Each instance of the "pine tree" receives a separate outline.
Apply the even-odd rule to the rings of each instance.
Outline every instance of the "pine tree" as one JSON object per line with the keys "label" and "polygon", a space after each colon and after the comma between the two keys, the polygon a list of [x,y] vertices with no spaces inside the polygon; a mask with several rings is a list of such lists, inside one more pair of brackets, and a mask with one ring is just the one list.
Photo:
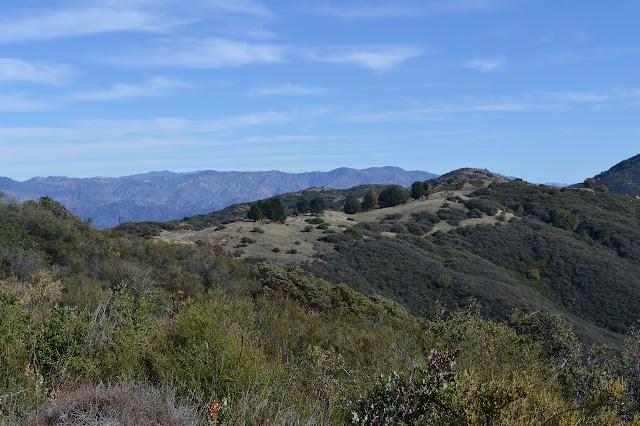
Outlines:
{"label": "pine tree", "polygon": [[255,203],[253,204],[252,204],[247,214],[247,218],[255,222],[261,220],[265,216],[260,206],[260,203]]}
{"label": "pine tree", "polygon": [[361,211],[361,205],[357,198],[353,195],[349,195],[345,198],[344,207],[344,212],[348,214],[353,214],[357,213]]}
{"label": "pine tree", "polygon": [[422,198],[425,194],[425,187],[423,182],[417,181],[411,185],[411,197],[415,199],[419,199]]}
{"label": "pine tree", "polygon": [[378,205],[378,201],[379,197],[375,190],[372,189],[366,193],[364,197],[361,205],[361,209],[364,211],[372,210],[376,208]]}

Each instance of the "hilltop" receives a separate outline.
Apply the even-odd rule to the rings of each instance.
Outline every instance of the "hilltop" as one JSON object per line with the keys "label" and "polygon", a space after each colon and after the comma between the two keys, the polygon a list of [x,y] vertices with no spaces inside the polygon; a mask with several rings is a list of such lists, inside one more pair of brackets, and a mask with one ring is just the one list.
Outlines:
{"label": "hilltop", "polygon": [[188,219],[155,230],[162,240],[192,244],[196,242],[218,245],[234,256],[284,265],[297,264],[332,283],[344,283],[365,294],[379,294],[399,302],[414,314],[425,315],[437,300],[452,308],[463,306],[470,297],[479,300],[487,317],[502,321],[516,308],[542,308],[562,315],[572,323],[581,337],[589,342],[605,342],[615,346],[640,315],[640,254],[634,242],[640,239],[640,201],[617,194],[557,188],[508,180],[490,172],[477,173],[468,169],[445,180],[427,197],[396,206],[348,215],[341,211],[341,203],[348,194],[365,195],[367,186],[338,191],[315,189],[283,195],[291,213],[300,197],[327,196],[331,209],[322,214],[290,216],[284,224],[268,222],[254,223],[246,219],[247,204],[233,206],[211,227],[193,227]]}
{"label": "hilltop", "polygon": [[434,186],[439,186],[445,184],[452,184],[466,182],[473,183],[478,181],[485,182],[505,182],[511,180],[498,174],[490,172],[489,170],[476,168],[460,168],[430,180],[430,183]]}
{"label": "hilltop", "polygon": [[608,170],[599,174],[594,177],[595,181],[594,187],[605,185],[608,189],[613,192],[635,196],[640,196],[640,154],[623,161],[617,164]]}

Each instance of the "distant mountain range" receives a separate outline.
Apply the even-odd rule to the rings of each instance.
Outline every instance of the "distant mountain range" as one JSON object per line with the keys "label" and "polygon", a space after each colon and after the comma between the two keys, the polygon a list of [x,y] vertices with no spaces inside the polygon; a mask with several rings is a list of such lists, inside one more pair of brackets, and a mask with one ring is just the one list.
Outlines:
{"label": "distant mountain range", "polygon": [[120,222],[131,221],[167,221],[218,210],[235,203],[246,202],[313,187],[342,189],[364,184],[389,183],[407,186],[416,181],[422,181],[434,178],[436,174],[420,171],[406,171],[397,167],[376,167],[365,169],[339,168],[328,172],[288,173],[277,171],[237,172],[202,171],[187,173],[176,173],[165,171],[115,178],[99,177],[81,179],[65,177],[38,177],[22,182],[0,177],[0,191],[21,201],[47,196],[65,204],[70,211],[83,218],[91,218],[95,227],[104,228],[115,226]]}

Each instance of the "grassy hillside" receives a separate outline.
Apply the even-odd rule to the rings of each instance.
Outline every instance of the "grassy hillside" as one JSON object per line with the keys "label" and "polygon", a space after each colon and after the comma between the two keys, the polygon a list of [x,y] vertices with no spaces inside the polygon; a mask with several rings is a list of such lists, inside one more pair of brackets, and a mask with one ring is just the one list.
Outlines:
{"label": "grassy hillside", "polygon": [[322,424],[512,424],[516,423],[603,424],[635,420],[640,392],[638,348],[640,335],[632,332],[617,356],[586,352],[560,317],[536,311],[515,312],[504,324],[483,319],[475,302],[453,312],[434,304],[425,318],[417,318],[389,299],[376,295],[367,297],[347,287],[318,279],[300,268],[250,263],[229,257],[217,246],[206,244],[172,244],[150,239],[128,239],[120,230],[96,231],[47,197],[34,202],[0,201],[0,422],[7,424],[95,424],[101,422],[147,424]]}
{"label": "grassy hillside", "polygon": [[[616,346],[640,315],[640,253],[636,243],[639,239],[640,201],[615,194],[532,185],[496,177],[490,186],[487,174],[466,170],[465,176],[483,175],[486,180],[445,180],[429,197],[390,208],[382,208],[351,215],[331,210],[320,216],[304,215],[290,217],[284,225],[266,222],[256,224],[238,217],[228,223],[199,231],[177,230],[164,232],[162,239],[190,243],[201,241],[220,245],[230,253],[255,261],[265,260],[283,265],[298,264],[331,282],[344,283],[365,294],[381,294],[402,304],[415,314],[424,315],[437,300],[452,309],[462,306],[470,297],[479,300],[485,316],[498,320],[506,319],[515,308],[537,307],[561,314],[576,326],[580,337],[590,342],[604,342]],[[303,193],[287,194],[287,204],[292,206]],[[367,188],[355,188],[352,193],[363,195]],[[329,202],[335,206],[338,196]],[[319,195],[332,195],[318,190]]]}

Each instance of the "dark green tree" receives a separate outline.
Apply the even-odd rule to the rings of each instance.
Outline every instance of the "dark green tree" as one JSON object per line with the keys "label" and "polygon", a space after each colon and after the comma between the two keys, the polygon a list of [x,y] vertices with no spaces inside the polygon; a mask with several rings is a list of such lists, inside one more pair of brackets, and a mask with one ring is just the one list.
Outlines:
{"label": "dark green tree", "polygon": [[408,201],[409,196],[405,190],[401,187],[397,185],[393,185],[388,187],[381,193],[379,198],[379,202],[382,207],[392,207],[397,205],[402,204]]}
{"label": "dark green tree", "polygon": [[309,201],[306,197],[302,197],[296,204],[296,208],[299,213],[308,213],[310,210],[310,206]]}
{"label": "dark green tree", "polygon": [[425,190],[424,183],[419,181],[415,181],[411,186],[411,197],[414,199],[418,199],[422,198],[425,194]]}
{"label": "dark green tree", "polygon": [[361,207],[362,211],[367,211],[375,209],[378,205],[378,199],[379,199],[378,195],[375,190],[371,189],[365,195],[362,202]]}
{"label": "dark green tree", "polygon": [[353,214],[357,213],[361,211],[361,205],[358,199],[353,195],[349,195],[345,198],[344,207],[344,212],[348,214]]}
{"label": "dark green tree", "polygon": [[261,220],[265,216],[260,206],[260,203],[255,203],[253,204],[252,204],[247,214],[247,218],[255,222]]}
{"label": "dark green tree", "polygon": [[284,223],[287,219],[287,215],[286,208],[281,198],[277,197],[274,197],[266,201],[268,202],[269,208],[269,214],[267,217],[272,220]]}
{"label": "dark green tree", "polygon": [[328,207],[328,205],[327,200],[321,197],[315,197],[310,201],[309,205],[309,209],[312,213],[317,215],[322,214]]}

